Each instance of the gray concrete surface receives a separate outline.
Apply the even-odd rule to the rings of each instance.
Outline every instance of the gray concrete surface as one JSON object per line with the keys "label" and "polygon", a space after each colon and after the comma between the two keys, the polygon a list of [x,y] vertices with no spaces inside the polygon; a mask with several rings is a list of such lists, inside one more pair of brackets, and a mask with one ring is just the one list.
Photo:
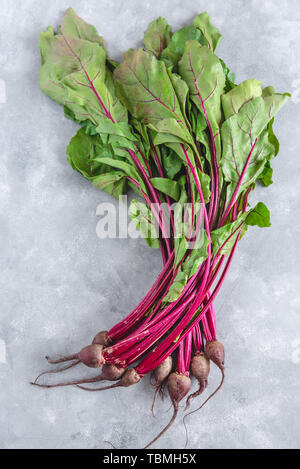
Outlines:
{"label": "gray concrete surface", "polygon": [[[64,118],[62,109],[41,93],[38,83],[39,57],[38,34],[49,25],[57,26],[65,9],[71,4],[77,13],[96,26],[106,39],[112,56],[119,59],[122,52],[137,44],[150,21],[160,15],[165,16],[174,29],[186,24],[200,11],[207,10],[224,36],[218,53],[236,73],[238,82],[251,77],[261,79],[265,85],[274,84],[277,90],[294,92],[293,99],[278,116],[276,130],[281,142],[280,156],[274,162],[274,185],[268,189],[258,188],[252,201],[263,200],[272,210],[272,229],[266,230],[252,229],[241,243],[229,276],[216,302],[219,336],[227,348],[227,380],[223,391],[200,413],[190,420],[190,448],[299,448],[300,306],[299,230],[300,226],[300,134],[299,129],[300,101],[300,4],[298,0],[157,1],[63,0],[29,0],[14,2],[0,0],[0,143],[0,233],[1,267],[0,280],[1,298],[0,329],[0,448],[110,448],[103,440],[110,440],[116,447],[137,448],[145,444],[170,418],[168,402],[158,403],[156,419],[150,413],[152,391],[146,380],[130,390],[116,390],[110,393],[88,394],[72,388],[49,390],[35,389],[28,384],[38,371],[47,368],[43,356],[71,352],[86,344],[98,329],[108,328],[133,308],[150,286],[161,266],[159,251],[154,253],[140,240],[100,240],[96,235],[96,207],[100,202],[111,201],[109,196],[95,189],[71,169],[66,161],[65,148],[77,126]],[[184,446],[184,432],[180,416],[173,429],[156,444],[156,448],[180,448]],[[214,388],[219,378],[217,372],[212,372],[209,390]],[[78,376],[87,371],[79,368],[71,374]]]}

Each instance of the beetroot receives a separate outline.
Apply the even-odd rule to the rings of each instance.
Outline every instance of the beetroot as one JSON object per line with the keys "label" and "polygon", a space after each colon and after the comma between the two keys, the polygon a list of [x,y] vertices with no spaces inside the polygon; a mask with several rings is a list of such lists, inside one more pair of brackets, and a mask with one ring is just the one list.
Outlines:
{"label": "beetroot", "polygon": [[206,344],[205,352],[208,357],[220,370],[222,374],[221,381],[219,385],[215,391],[210,395],[202,405],[201,407],[202,407],[220,390],[223,385],[225,378],[225,365],[224,367],[225,359],[225,352],[224,347],[222,343],[218,341],[211,341]]}
{"label": "beetroot", "polygon": [[76,386],[80,388],[91,392],[98,391],[106,390],[118,387],[128,387],[132,385],[136,384],[140,381],[142,377],[135,369],[136,368],[130,368],[125,371],[125,372],[121,377],[120,381],[112,385],[107,386],[99,388],[89,388],[82,386],[78,385]]}
{"label": "beetroot", "polygon": [[218,366],[221,371],[224,370],[225,354],[225,352],[224,347],[222,343],[218,341],[209,341],[211,342],[207,342],[205,350],[207,357],[214,363]]}
{"label": "beetroot", "polygon": [[208,378],[210,370],[210,362],[206,355],[202,352],[197,354],[192,358],[191,365],[191,369],[192,373],[199,383],[199,390],[194,393],[189,395],[186,402],[186,406],[185,410],[189,409],[191,399],[195,398],[203,393],[207,386]]}
{"label": "beetroot", "polygon": [[96,344],[92,344],[87,346],[80,350],[80,352],[69,356],[66,356],[56,360],[52,360],[48,357],[46,357],[49,363],[53,364],[57,364],[68,361],[75,360],[79,360],[85,365],[92,368],[97,368],[103,365],[105,361],[103,357],[103,345]]}
{"label": "beetroot", "polygon": [[[32,384],[41,387],[48,388],[66,386],[82,384],[99,382],[104,380],[111,381],[115,381],[121,378],[125,371],[125,368],[119,368],[114,365],[110,365],[104,364],[102,368],[102,372],[100,376],[97,376],[93,378],[84,378],[79,380],[75,380],[67,382],[58,383],[50,385],[42,385],[37,383],[37,379],[44,374],[50,373],[52,371],[40,374]],[[69,368],[74,365],[68,365],[70,366],[64,368],[64,369],[58,371],[62,371]]]}
{"label": "beetroot", "polygon": [[104,364],[104,360],[102,352],[103,350],[103,345],[93,344],[83,348],[78,354],[78,359],[84,364],[89,367],[93,368],[97,368],[103,365]]}
{"label": "beetroot", "polygon": [[92,344],[96,344],[101,345],[104,347],[106,347],[110,342],[110,340],[108,336],[108,331],[104,330],[99,332],[95,335],[95,336],[92,342]]}
{"label": "beetroot", "polygon": [[191,386],[191,380],[187,374],[183,374],[176,372],[170,374],[168,380],[167,384],[168,390],[173,406],[174,410],[173,415],[171,419],[167,425],[151,442],[147,444],[144,449],[148,448],[150,446],[155,442],[168,430],[175,420],[178,414],[179,402],[189,393]]}
{"label": "beetroot", "polygon": [[162,397],[162,389],[164,382],[168,377],[172,370],[173,362],[172,363],[172,358],[173,357],[169,356],[154,370],[155,384],[155,393],[153,399],[152,408],[151,406],[152,415],[154,412],[154,407],[157,395],[160,394]]}

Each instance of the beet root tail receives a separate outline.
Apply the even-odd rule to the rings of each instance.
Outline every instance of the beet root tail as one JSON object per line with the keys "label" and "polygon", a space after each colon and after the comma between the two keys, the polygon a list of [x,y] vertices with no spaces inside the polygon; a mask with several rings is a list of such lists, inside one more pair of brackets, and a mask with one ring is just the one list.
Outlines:
{"label": "beet root tail", "polygon": [[199,387],[197,391],[189,395],[186,401],[186,405],[184,411],[188,410],[190,406],[190,401],[195,398],[202,394],[205,390],[207,386],[207,380],[201,380],[199,383]]}
{"label": "beet root tail", "polygon": [[48,385],[44,384],[40,384],[36,382],[37,381],[30,383],[32,384],[39,387],[46,388],[60,387],[67,386],[75,385],[79,384],[92,383],[98,382],[103,380],[103,378],[101,375],[94,378],[88,378],[66,382],[59,383]]}
{"label": "beet root tail", "polygon": [[80,363],[80,360],[78,360],[62,368],[55,370],[51,370],[40,373],[36,378],[33,383],[36,384],[36,383],[41,376],[48,374],[52,374],[62,372],[67,370],[75,366]]}
{"label": "beet root tail", "polygon": [[47,356],[45,357],[48,362],[48,363],[53,364],[58,364],[64,362],[78,359],[78,354],[72,354],[72,355],[59,358],[59,359],[54,360],[50,359],[51,358]]}
{"label": "beet root tail", "polygon": [[178,412],[178,403],[173,403],[174,409],[173,415],[170,421],[169,422],[163,429],[151,442],[146,445],[143,449],[147,449],[148,448],[160,438],[171,426],[174,422],[177,416]]}
{"label": "beet root tail", "polygon": [[94,392],[99,391],[106,390],[118,387],[128,387],[132,385],[136,384],[141,380],[142,376],[133,368],[128,368],[124,373],[119,381],[111,385],[99,388],[88,388],[83,386],[79,386],[76,382],[76,386],[87,391]]}
{"label": "beet root tail", "polygon": [[78,385],[80,384],[75,384],[76,386],[77,387],[83,390],[92,392],[96,392],[110,389],[118,387],[119,387],[123,386],[119,382],[111,385],[99,388],[89,388],[84,386]]}
{"label": "beet root tail", "polygon": [[201,406],[185,415],[183,419],[183,422],[186,434],[186,441],[185,448],[187,447],[188,441],[188,433],[187,426],[185,422],[186,418],[195,413],[201,410],[208,402],[210,400],[215,396],[222,387],[224,383],[225,378],[225,374],[224,367],[219,367],[220,370],[222,374],[221,381],[220,383],[213,393],[211,393],[207,399],[201,404]]}
{"label": "beet root tail", "polygon": [[161,392],[161,385],[157,386],[156,387],[155,392],[153,398],[151,409],[151,411],[154,418],[154,409],[156,401],[158,394],[161,394],[162,390]]}

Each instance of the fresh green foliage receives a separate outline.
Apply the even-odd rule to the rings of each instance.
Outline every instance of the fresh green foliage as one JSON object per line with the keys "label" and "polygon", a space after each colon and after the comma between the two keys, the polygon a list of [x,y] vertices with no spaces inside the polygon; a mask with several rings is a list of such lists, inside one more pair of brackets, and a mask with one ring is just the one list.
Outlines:
{"label": "fresh green foliage", "polygon": [[[289,94],[277,94],[271,86],[263,88],[260,80],[250,79],[238,84],[234,75],[216,52],[221,36],[217,28],[212,25],[207,13],[201,13],[188,25],[173,33],[166,20],[160,17],[151,23],[143,38],[144,49],[131,49],[124,54],[124,59],[119,65],[108,57],[104,40],[93,27],[77,16],[72,9],[68,9],[57,34],[51,27],[40,35],[41,58],[40,85],[45,93],[64,107],[65,115],[82,126],[67,147],[68,160],[72,167],[99,188],[118,198],[131,187],[145,202],[135,199],[130,204],[130,217],[149,245],[154,248],[165,246],[162,231],[169,231],[165,221],[172,221],[169,249],[174,249],[174,267],[178,271],[164,301],[171,302],[179,298],[188,280],[197,273],[209,255],[209,237],[211,256],[229,256],[236,240],[245,234],[248,226],[270,227],[270,213],[261,202],[253,209],[248,209],[248,197],[258,180],[266,187],[272,184],[273,171],[269,161],[279,153],[279,144],[273,130],[274,117],[289,98]],[[202,217],[201,231],[197,223],[197,205],[203,197],[210,224],[208,232]],[[149,205],[149,201],[169,204],[169,211],[159,215],[159,227],[157,216]],[[196,240],[204,235],[204,241],[191,250],[188,235],[196,230]],[[200,193],[195,178],[199,180]],[[175,210],[170,205],[177,202]]]}
{"label": "fresh green foliage", "polygon": [[[260,175],[264,169],[267,161],[275,156],[275,146],[269,141],[268,124],[288,99],[285,95],[276,94],[266,97],[257,97],[249,101],[242,105],[238,112],[225,121],[222,127],[222,134],[223,154],[221,164],[225,180],[229,183],[227,187],[227,201],[231,200],[234,193],[237,198],[242,191],[248,188]],[[233,90],[234,92],[238,87]]]}
{"label": "fresh green foliage", "polygon": [[153,215],[148,207],[137,199],[133,199],[130,204],[129,214],[131,219],[134,223],[137,229],[141,232],[142,236],[145,240],[149,246],[155,249],[159,248],[158,233],[157,228],[157,224]]}
{"label": "fresh green foliage", "polygon": [[247,230],[247,226],[270,227],[270,213],[267,207],[261,202],[252,209],[238,216],[236,220],[221,227],[211,233],[212,243],[215,255],[216,254],[228,256],[238,236],[243,236]]}
{"label": "fresh green foliage", "polygon": [[143,42],[145,49],[151,52],[159,59],[163,50],[167,48],[171,39],[172,35],[170,27],[164,18],[160,17],[151,23],[149,27],[144,36]]}
{"label": "fresh green foliage", "polygon": [[217,152],[216,156],[219,162],[221,156],[220,129],[222,119],[221,100],[221,96],[224,91],[225,81],[225,77],[222,66],[219,60],[212,50],[205,46],[201,46],[197,41],[187,41],[184,54],[179,64],[179,71],[182,77],[187,83],[189,87],[191,99],[205,119],[210,131],[210,136],[217,148]]}

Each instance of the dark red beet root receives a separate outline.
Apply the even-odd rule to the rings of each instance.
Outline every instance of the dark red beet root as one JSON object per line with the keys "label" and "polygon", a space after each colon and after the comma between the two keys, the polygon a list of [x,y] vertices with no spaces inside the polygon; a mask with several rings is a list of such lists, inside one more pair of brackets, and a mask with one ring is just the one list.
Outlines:
{"label": "dark red beet root", "polygon": [[225,352],[224,347],[222,343],[218,341],[209,341],[211,342],[207,342],[205,350],[205,352],[208,358],[220,368],[221,370],[224,369],[225,356]]}
{"label": "dark red beet root", "polygon": [[141,377],[135,369],[136,368],[128,368],[122,377],[120,381],[120,386],[127,387],[138,383],[141,379]]}
{"label": "dark red beet root", "polygon": [[106,390],[119,387],[128,387],[132,385],[136,384],[143,378],[137,372],[134,368],[128,368],[122,376],[120,380],[116,383],[115,384],[99,388],[88,388],[83,386],[77,385],[80,389],[84,389],[84,390],[93,392],[98,391]]}
{"label": "dark red beet root", "polygon": [[[47,388],[66,386],[99,382],[104,380],[111,381],[115,381],[121,378],[125,371],[125,368],[118,368],[113,365],[109,365],[103,364],[102,371],[101,375],[93,378],[87,378],[65,382],[49,385],[41,385],[36,382],[42,374],[37,377],[35,381],[30,383],[40,387]],[[64,368],[65,370],[71,366]]]}
{"label": "dark red beet root", "polygon": [[[62,369],[61,371],[65,370],[81,362],[87,366],[93,368],[98,368],[104,364],[103,351],[103,345],[93,344],[83,348],[79,353],[71,356],[61,358],[61,359],[53,361],[48,359],[49,363],[60,363],[66,361],[74,360],[78,360],[76,362]],[[42,387],[47,387],[45,388],[53,387],[71,385],[80,383],[95,382],[105,379],[102,374],[98,377],[79,380],[51,385],[40,385],[36,383],[39,377],[49,372],[44,372],[39,375],[34,382],[30,383]],[[57,370],[53,372],[57,372],[61,370]]]}
{"label": "dark red beet root", "polygon": [[75,360],[80,360],[84,364],[89,367],[93,368],[97,368],[103,365],[105,361],[103,355],[103,346],[98,344],[92,344],[85,347],[78,353],[68,356],[66,356],[56,360],[52,360],[48,357],[46,357],[49,363],[53,364],[57,364],[68,361]]}
{"label": "dark red beet root", "polygon": [[104,364],[102,367],[102,372],[103,380],[114,381],[116,381],[122,377],[122,376],[125,372],[125,368],[119,368],[114,365],[112,365]]}
{"label": "dark red beet root", "polygon": [[199,390],[194,393],[189,395],[187,399],[185,411],[189,408],[191,399],[195,398],[202,394],[205,389],[206,389],[210,370],[210,362],[206,355],[202,353],[197,354],[192,358],[191,365],[191,369],[192,373],[199,383]]}
{"label": "dark red beet root", "polygon": [[183,374],[180,374],[176,372],[170,374],[168,380],[167,385],[169,393],[173,406],[174,410],[173,415],[170,421],[164,429],[143,449],[146,449],[159,439],[170,427],[176,419],[178,412],[179,404],[182,399],[189,393],[191,386],[191,381],[189,377]]}
{"label": "dark red beet root", "polygon": [[98,368],[104,364],[103,351],[103,345],[96,344],[92,344],[83,348],[78,354],[78,359],[84,364],[89,367],[94,368]]}
{"label": "dark red beet root", "polygon": [[153,399],[152,407],[151,408],[152,414],[154,414],[154,407],[156,399],[156,398],[159,393],[162,394],[162,387],[164,382],[168,377],[172,370],[173,363],[172,362],[172,358],[173,357],[169,356],[154,370],[155,384],[155,393]]}
{"label": "dark red beet root", "polygon": [[104,347],[107,347],[105,346],[109,345],[110,341],[108,337],[108,331],[99,331],[101,332],[97,333],[92,342],[92,344],[96,344],[101,345]]}

